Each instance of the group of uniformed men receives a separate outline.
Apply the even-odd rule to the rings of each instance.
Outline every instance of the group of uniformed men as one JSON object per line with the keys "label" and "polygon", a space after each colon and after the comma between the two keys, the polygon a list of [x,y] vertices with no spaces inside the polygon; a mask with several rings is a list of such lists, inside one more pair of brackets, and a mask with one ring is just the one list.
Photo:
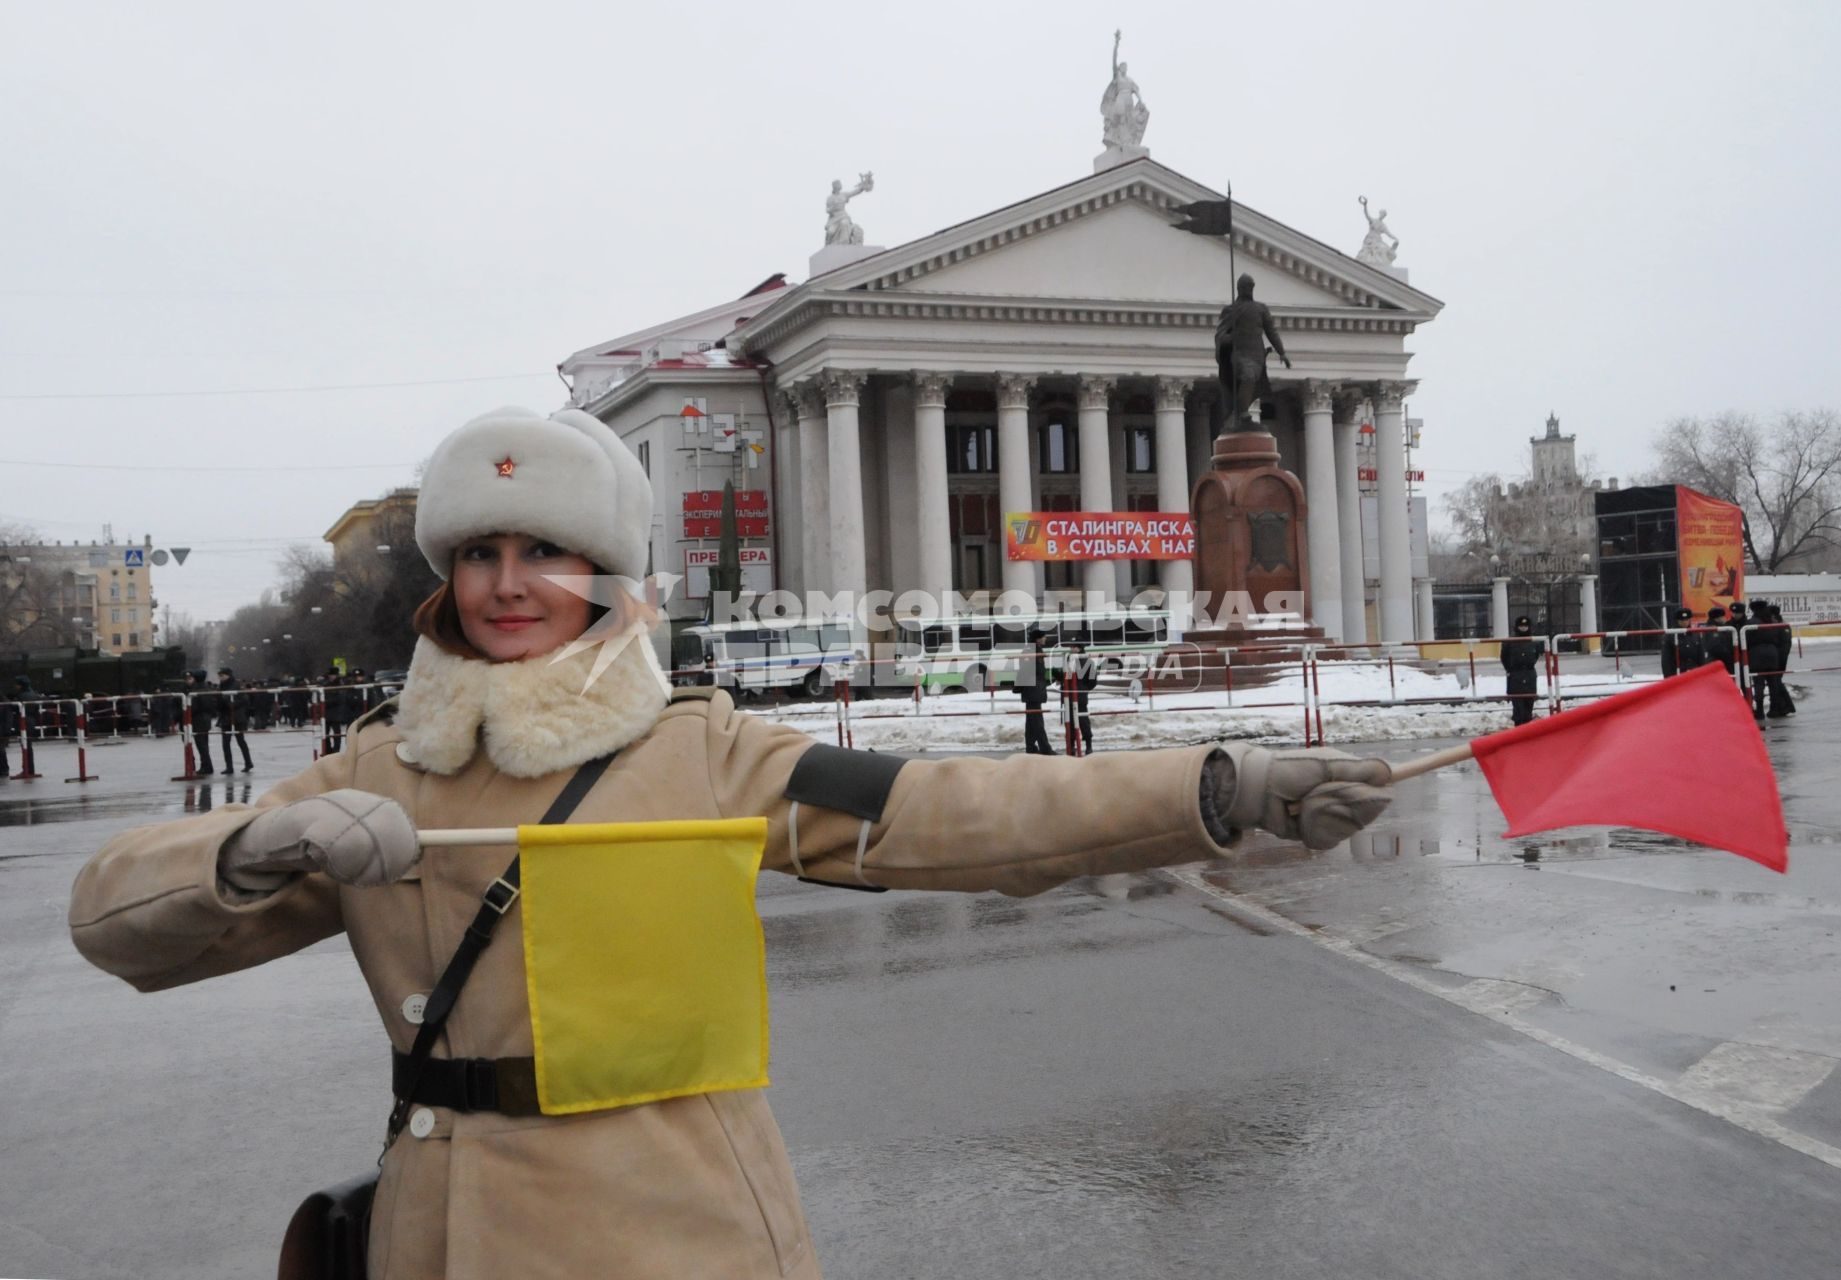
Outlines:
{"label": "group of uniformed men", "polygon": [[[1780,607],[1756,598],[1749,603],[1735,600],[1729,610],[1717,605],[1710,608],[1704,621],[1698,621],[1692,611],[1684,607],[1674,610],[1673,627],[1665,637],[1661,653],[1662,674],[1669,677],[1717,661],[1730,673],[1737,669],[1739,653],[1743,651],[1749,671],[1755,719],[1785,718],[1797,710],[1783,679],[1793,645],[1791,629],[1785,624]],[[1753,627],[1747,639],[1745,628]]]}

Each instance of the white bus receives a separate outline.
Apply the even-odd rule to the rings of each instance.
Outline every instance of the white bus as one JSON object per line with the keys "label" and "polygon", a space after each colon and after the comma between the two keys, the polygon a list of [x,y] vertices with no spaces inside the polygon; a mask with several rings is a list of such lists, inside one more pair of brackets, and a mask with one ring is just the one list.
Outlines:
{"label": "white bus", "polygon": [[836,680],[847,677],[865,652],[862,642],[853,639],[853,622],[848,619],[817,619],[793,621],[764,620],[692,625],[673,638],[671,679],[678,685],[713,683],[739,693],[757,694],[769,689],[795,688],[811,697],[831,688]]}
{"label": "white bus", "polygon": [[898,621],[894,670],[898,683],[912,687],[917,683],[928,695],[958,688],[974,692],[1014,684],[1022,657],[1035,630],[1046,631],[1051,652],[1073,642],[1085,643],[1089,659],[1096,660],[1105,675],[1149,670],[1170,642],[1168,612],[1115,610],[1094,613],[1066,612],[1024,616],[968,616],[942,620],[906,619]]}

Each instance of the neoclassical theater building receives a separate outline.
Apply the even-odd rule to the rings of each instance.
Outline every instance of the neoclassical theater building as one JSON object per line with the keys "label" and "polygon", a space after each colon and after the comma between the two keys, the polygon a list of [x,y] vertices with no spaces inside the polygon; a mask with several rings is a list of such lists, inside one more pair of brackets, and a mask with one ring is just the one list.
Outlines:
{"label": "neoclassical theater building", "polygon": [[[1220,194],[1152,160],[1142,147],[1108,148],[1092,174],[895,247],[864,246],[842,204],[855,193],[833,191],[826,240],[803,284],[775,275],[737,299],[577,351],[560,363],[575,404],[612,425],[644,461],[655,488],[654,569],[690,574],[673,614],[696,613],[716,544],[710,515],[725,478],[744,493],[744,584],[757,589],[961,592],[1093,593],[1125,601],[1147,586],[1191,590],[1188,561],[1008,562],[1002,514],[1029,511],[1185,511],[1223,418],[1212,331],[1240,271],[1255,278],[1257,298],[1270,306],[1293,367],[1271,358],[1273,393],[1257,408],[1305,490],[1313,623],[1347,642],[1410,640],[1428,623],[1430,584],[1414,582],[1403,402],[1410,391],[1408,339],[1443,306],[1387,264],[1358,260],[1236,202],[1232,241],[1180,232],[1176,208]],[[1363,546],[1362,490],[1372,493],[1370,546]]]}

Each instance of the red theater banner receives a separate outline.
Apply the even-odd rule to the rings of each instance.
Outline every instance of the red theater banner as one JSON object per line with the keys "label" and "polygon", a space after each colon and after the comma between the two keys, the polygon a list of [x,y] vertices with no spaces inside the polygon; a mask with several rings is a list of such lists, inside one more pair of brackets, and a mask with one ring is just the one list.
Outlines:
{"label": "red theater banner", "polygon": [[1014,512],[1006,514],[1006,554],[1011,561],[1079,561],[1120,559],[1176,560],[1192,558],[1196,550],[1192,517],[1187,513],[1138,512]]}
{"label": "red theater banner", "polygon": [[1703,619],[1711,606],[1728,607],[1734,598],[1743,598],[1743,527],[1740,507],[1677,485],[1677,519],[1680,577],[1683,605]]}

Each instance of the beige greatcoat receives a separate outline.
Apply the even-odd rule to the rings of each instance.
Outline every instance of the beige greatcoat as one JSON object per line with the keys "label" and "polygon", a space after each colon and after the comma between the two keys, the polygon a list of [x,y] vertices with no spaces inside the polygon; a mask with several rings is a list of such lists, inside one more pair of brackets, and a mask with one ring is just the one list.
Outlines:
{"label": "beige greatcoat", "polygon": [[[635,645],[586,696],[576,662],[487,665],[451,657],[423,642],[395,721],[362,724],[340,752],[272,788],[254,807],[236,806],[115,836],[79,874],[69,915],[77,947],[93,962],[148,992],[259,964],[345,931],[394,1048],[407,1052],[416,1029],[403,1015],[405,997],[429,991],[511,851],[502,846],[434,850],[407,879],[382,888],[353,889],[312,874],[267,898],[239,904],[218,882],[218,848],[263,809],[345,786],[394,798],[420,827],[503,827],[537,820],[579,762],[624,746],[572,820],[598,822],[767,815],[771,825],[763,867],[791,872],[785,782],[812,738],[738,712],[721,691],[666,701]],[[632,1280],[815,1278],[820,1274],[783,1143],[762,1092],[738,1090],[561,1118],[436,1111],[431,1134],[399,1137],[385,1159],[374,1212],[370,1273],[378,1280],[617,1276]],[[1207,747],[1107,754],[1080,760],[1023,757],[910,762],[901,771],[863,859],[863,879],[893,888],[1036,893],[1075,876],[1125,871],[1221,855],[1197,804]],[[503,1058],[533,1053],[516,905],[473,972],[435,1050],[436,1056]],[[855,881],[859,820],[803,804],[797,817],[801,861],[810,876]]]}

